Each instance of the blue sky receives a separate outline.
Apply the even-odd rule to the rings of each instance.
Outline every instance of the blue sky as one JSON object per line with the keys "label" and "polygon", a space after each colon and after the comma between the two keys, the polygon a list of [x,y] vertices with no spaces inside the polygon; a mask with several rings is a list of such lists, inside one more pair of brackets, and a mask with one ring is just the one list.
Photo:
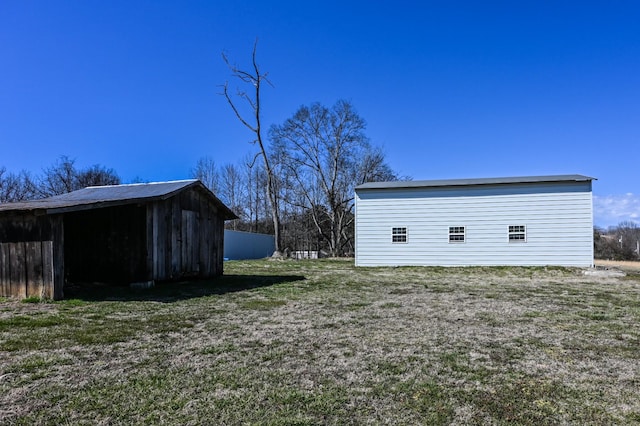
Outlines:
{"label": "blue sky", "polygon": [[606,227],[622,220],[640,220],[640,2],[525,2],[287,1],[6,1],[0,2],[0,165],[14,172],[24,169],[37,173],[63,155],[75,158],[79,167],[98,163],[115,169],[125,182],[136,178],[151,181],[187,178],[199,157],[210,156],[219,164],[236,163],[254,150],[249,132],[238,123],[218,92],[230,75],[220,56],[223,50],[239,66],[248,66],[254,39],[259,37],[258,61],[275,86],[264,89],[264,125],[280,124],[302,105],[318,101],[329,106],[340,98],[350,100],[368,124],[367,133],[373,143],[383,146],[392,169],[416,179],[434,179],[582,173],[599,179],[594,184],[595,224]]}

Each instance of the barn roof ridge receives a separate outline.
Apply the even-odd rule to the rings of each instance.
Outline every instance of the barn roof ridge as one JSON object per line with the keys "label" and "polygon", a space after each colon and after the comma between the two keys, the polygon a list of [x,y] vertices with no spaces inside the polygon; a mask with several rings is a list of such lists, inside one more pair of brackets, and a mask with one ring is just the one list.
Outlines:
{"label": "barn roof ridge", "polygon": [[518,184],[535,183],[570,182],[580,182],[596,180],[596,178],[578,174],[568,174],[564,175],[528,176],[505,177],[483,178],[453,179],[431,180],[403,181],[369,182],[356,186],[355,190],[378,189],[426,188],[433,187],[454,187],[484,185]]}
{"label": "barn roof ridge", "polygon": [[233,219],[238,218],[221,200],[200,181],[196,179],[183,180],[137,184],[107,185],[101,186],[91,186],[71,192],[42,199],[20,202],[0,204],[0,212],[7,211],[40,211],[46,214],[62,213],[89,209],[96,207],[107,207],[128,204],[145,201],[161,200],[166,199],[187,188],[195,186],[207,193],[224,213],[227,219]]}
{"label": "barn roof ridge", "polygon": [[126,184],[106,185],[100,185],[88,186],[81,189],[94,188],[101,188],[118,186],[122,187],[123,186],[136,186],[151,185],[166,184],[194,182],[200,181],[197,179],[180,179],[178,180],[164,181],[144,182],[130,183]]}

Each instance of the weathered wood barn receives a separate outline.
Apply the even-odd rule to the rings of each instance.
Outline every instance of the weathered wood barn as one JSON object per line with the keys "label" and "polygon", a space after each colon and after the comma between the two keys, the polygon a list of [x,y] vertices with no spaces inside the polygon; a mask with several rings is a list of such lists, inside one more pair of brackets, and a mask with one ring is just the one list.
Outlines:
{"label": "weathered wood barn", "polygon": [[34,201],[0,204],[0,296],[25,297],[34,296],[55,299],[63,298],[65,282],[90,283],[94,282],[127,284],[142,281],[213,277],[222,274],[224,221],[236,218],[235,214],[198,180],[186,180],[169,182],[91,187],[61,195]]}
{"label": "weathered wood barn", "polygon": [[428,265],[451,266],[484,265],[555,265],[588,267],[593,265],[593,235],[592,178],[580,175],[545,176],[366,183],[356,188],[356,266],[403,265]]}

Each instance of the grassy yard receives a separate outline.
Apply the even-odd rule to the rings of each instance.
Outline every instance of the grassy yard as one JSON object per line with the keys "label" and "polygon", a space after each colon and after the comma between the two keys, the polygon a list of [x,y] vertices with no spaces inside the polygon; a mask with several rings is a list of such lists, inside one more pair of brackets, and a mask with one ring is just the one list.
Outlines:
{"label": "grassy yard", "polygon": [[555,268],[356,268],[348,261],[253,261],[225,263],[225,277],[208,282],[160,285],[150,290],[99,288],[90,293],[79,289],[69,300],[53,303],[0,302],[0,424],[297,424],[640,424],[640,276],[612,277],[584,274],[579,270]]}

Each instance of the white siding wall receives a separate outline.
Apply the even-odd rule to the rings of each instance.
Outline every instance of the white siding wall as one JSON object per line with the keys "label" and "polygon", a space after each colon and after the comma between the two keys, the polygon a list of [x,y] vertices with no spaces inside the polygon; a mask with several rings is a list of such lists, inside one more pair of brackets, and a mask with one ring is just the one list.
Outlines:
{"label": "white siding wall", "polygon": [[[356,196],[356,266],[405,265],[432,265],[451,266],[474,265],[540,265],[593,266],[593,227],[591,182],[561,183],[548,184],[517,184],[468,187],[357,190]],[[526,225],[526,242],[508,242],[508,225]],[[465,243],[449,243],[449,226],[466,226],[466,239]],[[392,227],[407,227],[407,243],[391,243]]]}

